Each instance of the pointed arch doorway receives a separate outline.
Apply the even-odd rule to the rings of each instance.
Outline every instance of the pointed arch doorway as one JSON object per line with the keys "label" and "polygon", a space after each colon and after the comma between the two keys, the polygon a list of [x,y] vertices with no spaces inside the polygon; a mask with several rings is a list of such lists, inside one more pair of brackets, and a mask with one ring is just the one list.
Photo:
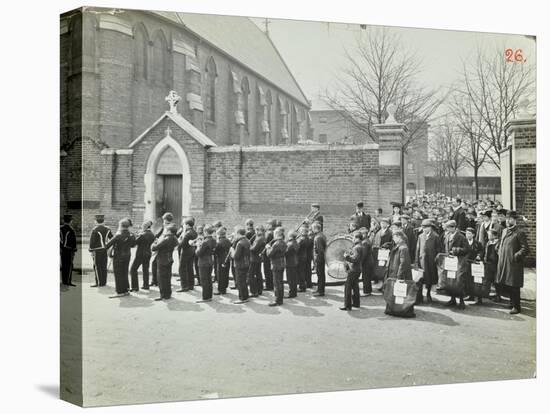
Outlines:
{"label": "pointed arch doorway", "polygon": [[146,172],[144,177],[145,187],[145,218],[156,222],[167,211],[172,213],[177,224],[181,223],[182,216],[188,216],[191,204],[190,177],[190,171],[188,159],[183,149],[177,141],[171,137],[169,128],[167,128],[166,135],[152,150],[147,162]]}

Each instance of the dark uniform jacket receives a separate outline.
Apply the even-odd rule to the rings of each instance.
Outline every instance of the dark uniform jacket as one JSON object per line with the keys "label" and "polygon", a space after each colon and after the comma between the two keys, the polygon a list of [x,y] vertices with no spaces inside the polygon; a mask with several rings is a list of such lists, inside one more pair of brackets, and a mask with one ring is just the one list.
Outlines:
{"label": "dark uniform jacket", "polygon": [[104,248],[107,243],[112,237],[112,233],[109,228],[102,224],[98,224],[98,225],[94,227],[91,233],[89,245],[89,248],[93,250],[93,249]]}
{"label": "dark uniform jacket", "polygon": [[287,243],[287,249],[285,255],[286,266],[287,268],[292,267],[296,267],[298,264],[298,244],[296,240],[289,240]]}
{"label": "dark uniform jacket", "polygon": [[60,247],[61,251],[66,253],[71,252],[77,252],[77,245],[76,234],[73,228],[68,224],[63,224],[60,228]]}
{"label": "dark uniform jacket", "polygon": [[361,243],[363,249],[362,266],[362,270],[364,271],[370,267],[373,263],[372,245],[371,241],[367,238],[365,238]]}
{"label": "dark uniform jacket", "polygon": [[136,238],[135,242],[137,247],[136,252],[136,256],[144,257],[151,256],[151,246],[155,239],[155,237],[151,230],[148,229],[139,234]]}
{"label": "dark uniform jacket", "polygon": [[356,221],[358,228],[365,228],[368,230],[370,229],[371,221],[371,216],[368,214],[364,212],[359,213],[355,212],[353,216],[356,217]]}
{"label": "dark uniform jacket", "polygon": [[136,240],[134,235],[128,229],[123,229],[115,234],[115,236],[104,246],[107,248],[113,246],[113,256],[115,259],[120,258],[129,258],[131,255],[131,248],[135,246]]}
{"label": "dark uniform jacket", "polygon": [[298,258],[299,262],[307,262],[308,256],[308,251],[310,244],[310,240],[308,236],[300,235],[297,239],[296,241],[298,245]]}
{"label": "dark uniform jacket", "polygon": [[452,216],[451,219],[455,221],[457,223],[457,227],[460,231],[464,232],[467,226],[466,214],[462,207],[459,207],[454,211]]}
{"label": "dark uniform jacket", "polygon": [[443,247],[441,243],[441,240],[433,229],[428,236],[423,232],[419,234],[415,254],[415,264],[424,271],[423,275],[424,283],[428,285],[438,284],[438,275],[436,257],[441,252]]}
{"label": "dark uniform jacket", "polygon": [[188,259],[194,256],[195,252],[195,247],[190,245],[189,246],[189,241],[197,239],[198,235],[194,229],[191,228],[184,231],[182,235],[179,239],[178,247],[178,251],[181,259]]}
{"label": "dark uniform jacket", "polygon": [[252,238],[253,236],[254,238],[255,233],[254,229],[247,229],[245,234],[246,238],[250,241]]}
{"label": "dark uniform jacket", "polygon": [[324,217],[320,214],[311,219],[312,223],[316,221],[320,223],[321,227],[321,231],[323,231],[324,227]]}
{"label": "dark uniform jacket", "polygon": [[313,242],[314,246],[313,250],[314,254],[313,258],[315,263],[325,263],[325,254],[327,245],[327,241],[325,236],[321,231],[314,236],[314,240]]}
{"label": "dark uniform jacket", "polygon": [[196,248],[195,254],[198,258],[198,267],[213,266],[213,257],[216,246],[216,242],[212,236],[206,236],[201,244]]}
{"label": "dark uniform jacket", "polygon": [[272,247],[267,253],[268,258],[271,260],[271,270],[281,270],[285,269],[286,265],[285,261],[285,257],[287,246],[286,242],[283,240],[277,240],[270,246]]}
{"label": "dark uniform jacket", "polygon": [[260,237],[256,236],[250,248],[250,262],[253,263],[259,263],[263,260],[262,259],[260,255],[263,251],[266,245],[266,241],[264,237],[260,235]]}
{"label": "dark uniform jacket", "polygon": [[344,255],[344,260],[349,263],[348,268],[348,273],[360,273],[362,269],[362,263],[364,255],[363,247],[360,241],[356,241],[354,245],[350,252],[346,252]]}
{"label": "dark uniform jacket", "polygon": [[516,226],[511,228],[509,227],[504,230],[498,249],[498,253],[499,257],[498,262],[496,279],[496,283],[512,287],[523,287],[524,281],[524,270],[523,261],[529,250],[526,234]]}
{"label": "dark uniform jacket", "polygon": [[231,242],[225,237],[220,237],[217,242],[214,252],[217,259],[217,263],[219,264],[223,264],[228,254],[231,247]]}
{"label": "dark uniform jacket", "polygon": [[234,252],[233,256],[234,264],[235,268],[240,269],[249,268],[250,260],[250,243],[246,236],[241,235],[237,235],[234,241]]}
{"label": "dark uniform jacket", "polygon": [[393,247],[390,253],[388,264],[386,272],[386,278],[394,278],[404,280],[412,280],[412,273],[410,255],[407,245],[404,240],[398,244]]}
{"label": "dark uniform jacket", "polygon": [[411,256],[411,260],[414,260],[415,255],[416,243],[416,234],[412,225],[410,224],[406,224],[408,225],[402,227],[402,229],[405,234],[407,238],[407,246],[409,250],[409,252]]}
{"label": "dark uniform jacket", "polygon": [[168,265],[173,263],[173,254],[174,248],[178,245],[178,241],[177,237],[173,234],[169,233],[162,236],[153,243],[151,247],[151,251],[157,251],[158,253],[156,258],[157,262],[161,265]]}
{"label": "dark uniform jacket", "polygon": [[373,242],[373,248],[378,249],[392,242],[392,235],[391,230],[388,228],[384,231],[381,229],[375,234]]}
{"label": "dark uniform jacket", "polygon": [[469,260],[473,261],[477,260],[476,259],[479,255],[481,260],[483,257],[483,247],[480,242],[479,242],[474,238],[471,243],[467,242],[469,247],[469,251],[467,256]]}

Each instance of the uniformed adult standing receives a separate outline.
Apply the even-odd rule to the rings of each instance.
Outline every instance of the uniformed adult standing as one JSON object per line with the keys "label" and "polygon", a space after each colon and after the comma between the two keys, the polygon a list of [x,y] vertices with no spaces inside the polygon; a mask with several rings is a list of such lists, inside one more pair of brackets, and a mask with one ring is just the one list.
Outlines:
{"label": "uniformed adult standing", "polygon": [[248,281],[250,288],[251,297],[257,297],[263,293],[263,279],[261,267],[262,261],[262,257],[261,255],[264,250],[266,244],[264,236],[265,230],[263,226],[258,226],[255,230],[255,235],[250,250],[250,264],[248,274]]}
{"label": "uniformed adult standing", "polygon": [[432,286],[438,284],[438,272],[437,268],[436,257],[442,250],[441,240],[435,231],[435,226],[432,220],[424,219],[421,224],[423,232],[419,234],[415,251],[415,263],[423,272],[422,280],[418,283],[419,287],[416,304],[423,303],[423,297],[422,286],[426,285],[426,299],[428,303],[432,303],[431,290]]}
{"label": "uniformed adult standing", "polygon": [[298,245],[296,241],[296,236],[297,236],[295,232],[291,232],[288,234],[287,249],[285,255],[286,274],[287,282],[289,286],[289,293],[287,298],[293,298],[297,296],[297,280],[298,258]]}
{"label": "uniformed adult standing", "polygon": [[503,287],[509,292],[511,309],[509,314],[517,314],[521,312],[520,295],[520,290],[524,283],[524,265],[523,261],[529,250],[526,234],[517,227],[517,220],[518,216],[516,211],[511,210],[507,212],[506,227],[502,234],[498,251],[498,261],[496,279],[496,283]]}
{"label": "uniformed adult standing", "polygon": [[279,306],[283,304],[284,289],[283,278],[285,267],[285,256],[287,245],[284,239],[284,230],[281,226],[274,230],[274,242],[266,246],[266,254],[271,262],[271,269],[273,274],[274,294],[274,301],[268,304],[270,306]]}
{"label": "uniformed adult standing", "polygon": [[310,219],[313,223],[316,222],[320,223],[321,227],[321,231],[323,231],[324,225],[324,217],[321,215],[320,210],[320,204],[318,203],[312,203],[311,206],[311,210],[310,214],[313,216]]}
{"label": "uniformed adult standing", "polygon": [[235,230],[234,248],[232,255],[234,263],[236,275],[236,286],[238,290],[239,300],[234,302],[236,304],[242,304],[248,302],[249,294],[247,279],[247,275],[250,264],[250,243],[246,236],[246,232],[244,228],[236,225]]}
{"label": "uniformed adult standing", "polygon": [[307,287],[307,274],[308,266],[311,271],[311,260],[308,264],[308,250],[310,246],[310,239],[308,235],[308,229],[304,226],[300,226],[300,234],[296,241],[298,246],[298,259],[297,276],[299,291],[301,292],[305,292]]}
{"label": "uniformed adult standing", "polygon": [[194,221],[189,218],[184,221],[184,229],[178,240],[179,262],[178,272],[179,274],[181,288],[176,292],[185,292],[190,290],[194,290],[194,281],[193,268],[195,253],[195,248],[191,243],[199,237],[193,227]]}
{"label": "uniformed adult standing", "polygon": [[314,236],[308,222],[307,224],[306,231],[307,235],[305,240],[307,257],[306,255],[306,263],[304,268],[305,272],[306,288],[311,290],[313,286],[312,281],[312,265],[314,254]]}
{"label": "uniformed adult standing", "polygon": [[358,283],[361,272],[361,266],[363,259],[363,252],[364,250],[361,243],[362,237],[360,232],[355,232],[353,235],[353,241],[354,245],[350,252],[345,252],[343,256],[346,263],[350,263],[347,266],[347,276],[344,291],[344,306],[339,309],[349,311],[354,307],[359,308],[360,304],[359,283]]}
{"label": "uniformed adult standing", "polygon": [[91,287],[105,286],[107,282],[107,273],[108,255],[105,247],[106,245],[112,237],[112,232],[108,227],[104,225],[104,215],[99,214],[95,216],[96,225],[91,232],[89,245],[89,249],[92,255],[94,263],[96,280],[94,285]]}
{"label": "uniformed adult standing", "polygon": [[177,226],[173,223],[168,223],[165,228],[165,232],[155,241],[151,247],[152,252],[157,252],[156,262],[157,266],[158,278],[160,297],[153,300],[157,301],[170,299],[172,293],[171,282],[173,258],[173,252],[178,244],[178,240],[176,236]]}
{"label": "uniformed adult standing", "polygon": [[154,241],[155,237],[151,230],[152,222],[150,221],[145,221],[142,225],[142,232],[137,236],[135,241],[137,246],[135,257],[130,268],[131,280],[131,291],[138,291],[139,289],[138,270],[141,266],[142,270],[143,280],[142,289],[149,290],[149,270],[151,255],[151,246]]}
{"label": "uniformed adult standing", "polygon": [[113,246],[113,268],[115,283],[116,297],[125,296],[129,295],[129,287],[128,272],[131,253],[131,248],[135,246],[135,238],[134,234],[130,232],[131,221],[127,219],[123,219],[119,222],[119,226],[115,235],[105,246],[106,250]]}
{"label": "uniformed adult standing", "polygon": [[[263,256],[263,266],[265,281],[265,291],[272,291],[274,287],[273,286],[273,276],[271,268],[271,264],[270,260],[264,252],[262,256]],[[272,242],[273,238],[273,233],[276,222],[273,218],[266,223],[267,226],[265,234],[265,241],[266,245]]]}
{"label": "uniformed adult standing", "polygon": [[362,240],[361,244],[363,248],[363,256],[362,260],[361,267],[363,290],[363,296],[370,296],[372,293],[372,276],[373,268],[372,243],[368,236],[368,230],[364,227],[359,230],[361,232]]}
{"label": "uniformed adult standing", "polygon": [[[173,216],[171,212],[167,212],[163,214],[162,219],[163,224],[161,228],[155,235],[155,240],[159,239],[165,232],[166,227],[173,222]],[[156,260],[157,260],[156,254],[152,262],[152,277],[151,286],[158,286],[157,270],[158,268]]]}
{"label": "uniformed adult standing", "polygon": [[229,267],[225,261],[229,253],[231,247],[231,243],[226,236],[226,229],[222,227],[217,230],[217,244],[215,250],[215,254],[216,262],[218,269],[218,279],[217,292],[213,293],[216,295],[222,295],[226,294],[229,282]]}
{"label": "uniformed adult standing", "polygon": [[197,257],[202,290],[202,300],[198,300],[197,302],[208,302],[212,300],[213,289],[212,286],[212,275],[213,257],[216,246],[216,242],[213,237],[214,231],[213,227],[207,226],[204,230],[204,237],[202,241],[197,244],[195,254]]}
{"label": "uniformed adult standing", "polygon": [[77,250],[77,245],[76,234],[71,225],[72,223],[72,215],[67,214],[63,216],[63,223],[60,228],[60,248],[61,274],[62,284],[66,286],[77,286],[72,283],[72,275],[74,255]]}
{"label": "uniformed adult standing", "polygon": [[317,289],[313,296],[325,296],[325,286],[326,282],[325,267],[325,255],[327,244],[327,240],[322,231],[322,225],[318,222],[314,222],[312,225],[312,230],[314,235],[313,246],[313,259],[317,277]]}
{"label": "uniformed adult standing", "polygon": [[356,205],[356,210],[354,214],[355,218],[356,216],[356,221],[358,229],[363,228],[370,229],[371,223],[371,216],[368,214],[364,212],[364,203],[359,201]]}

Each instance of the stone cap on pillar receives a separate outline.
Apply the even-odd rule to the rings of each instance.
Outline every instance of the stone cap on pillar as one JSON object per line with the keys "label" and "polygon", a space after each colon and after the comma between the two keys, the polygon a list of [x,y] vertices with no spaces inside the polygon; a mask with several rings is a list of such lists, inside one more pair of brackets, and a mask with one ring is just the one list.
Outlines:
{"label": "stone cap on pillar", "polygon": [[518,108],[518,112],[517,117],[508,121],[505,125],[506,134],[511,135],[515,130],[529,128],[536,129],[536,114],[531,111],[529,107],[530,102],[528,99],[524,99],[519,103]]}
{"label": "stone cap on pillar", "polygon": [[382,147],[386,144],[394,145],[397,143],[401,143],[407,131],[407,128],[405,124],[396,122],[394,115],[397,108],[393,105],[390,105],[387,110],[389,115],[383,124],[377,124],[373,125],[375,131],[379,138],[379,143]]}

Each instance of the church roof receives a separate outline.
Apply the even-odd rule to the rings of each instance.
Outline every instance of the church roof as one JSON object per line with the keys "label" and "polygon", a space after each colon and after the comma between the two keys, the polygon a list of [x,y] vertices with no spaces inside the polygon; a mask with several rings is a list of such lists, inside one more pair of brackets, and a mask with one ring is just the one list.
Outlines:
{"label": "church roof", "polygon": [[208,148],[217,146],[214,142],[182,116],[178,113],[167,111],[162,115],[146,130],[138,137],[130,143],[129,148],[132,148],[136,145],[155,127],[163,120],[167,117],[171,119],[175,123],[183,130],[187,133],[200,144],[204,147]]}
{"label": "church roof", "polygon": [[247,17],[159,11],[152,12],[183,26],[217,48],[221,50],[294,98],[309,108],[309,102],[293,75],[269,37]]}

